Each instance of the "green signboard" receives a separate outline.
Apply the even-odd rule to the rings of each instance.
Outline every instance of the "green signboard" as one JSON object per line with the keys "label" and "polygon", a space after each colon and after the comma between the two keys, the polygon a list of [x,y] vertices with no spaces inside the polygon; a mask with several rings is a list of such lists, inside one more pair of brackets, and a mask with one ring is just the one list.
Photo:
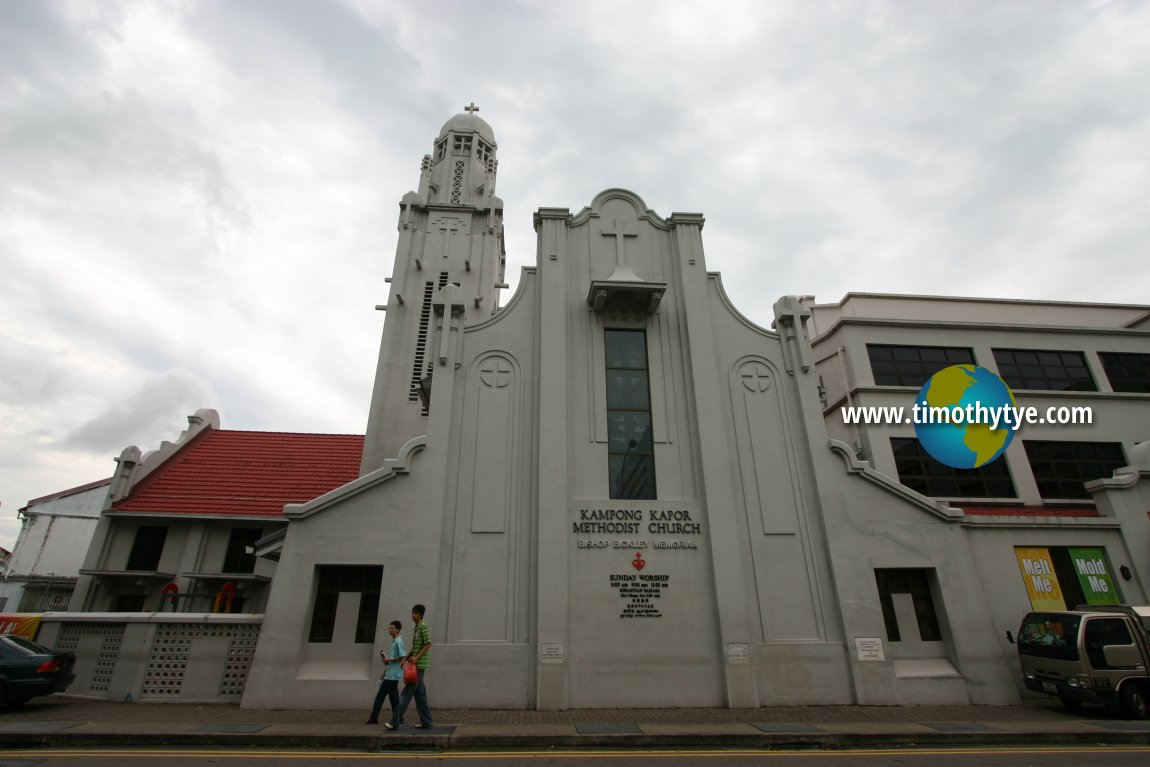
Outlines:
{"label": "green signboard", "polygon": [[1068,548],[1069,553],[1080,584],[1088,604],[1118,604],[1120,600],[1114,581],[1107,564],[1103,548]]}

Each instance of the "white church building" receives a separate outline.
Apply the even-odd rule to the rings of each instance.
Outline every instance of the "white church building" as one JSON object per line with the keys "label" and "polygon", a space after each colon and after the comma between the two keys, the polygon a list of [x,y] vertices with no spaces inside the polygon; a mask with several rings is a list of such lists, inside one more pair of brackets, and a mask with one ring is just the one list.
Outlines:
{"label": "white church building", "polygon": [[[833,420],[843,402],[878,404],[908,400],[932,371],[927,364],[884,366],[886,347],[919,347],[918,363],[937,362],[935,347],[973,348],[979,363],[996,370],[990,349],[1061,348],[1065,326],[1032,327],[1033,311],[1011,327],[1012,309],[1005,307],[993,332],[978,335],[978,307],[954,310],[945,327],[932,320],[930,301],[853,299],[824,307],[795,296],[777,300],[772,328],[758,327],[730,304],[719,275],[706,269],[700,213],[657,213],[627,189],[605,189],[579,211],[543,207],[535,213],[537,259],[504,306],[503,204],[495,194],[498,147],[492,127],[470,108],[446,122],[422,163],[418,187],[400,200],[398,242],[359,476],[310,501],[287,504],[245,551],[260,556],[259,615],[241,616],[257,639],[245,680],[231,686],[247,708],[346,708],[367,699],[394,618],[410,636],[410,606],[425,603],[434,646],[427,681],[432,706],[553,710],[605,707],[749,707],[814,704],[1011,704],[1024,695],[1010,633],[1038,600],[1025,573],[1027,557],[1055,556],[1069,595],[1075,551],[1090,551],[1092,576],[1110,589],[1101,599],[1146,603],[1150,585],[1150,393],[1109,388],[1087,400],[1122,413],[1121,426],[1094,428],[1089,440],[1118,444],[1121,460],[1090,464],[1086,497],[1048,499],[1020,470],[1024,441],[1008,455],[1019,492],[1001,498],[995,477],[974,495],[903,472],[913,432],[843,429]],[[1135,380],[1150,368],[1150,306],[1111,311],[1080,337],[1103,341]],[[108,525],[102,554],[89,553],[93,578],[136,585],[122,561],[132,544]],[[184,567],[201,581],[223,580],[217,563],[172,556],[172,574]],[[885,322],[855,317],[877,307],[912,314]],[[118,523],[130,535],[130,491]],[[211,535],[223,547],[232,534],[222,527]],[[94,581],[91,594],[122,594]]]}
{"label": "white church building", "polygon": [[[434,660],[428,680],[434,706],[514,708],[757,706],[790,704],[1009,703],[1019,700],[1018,669],[1005,633],[1030,606],[1018,573],[1007,586],[985,579],[979,546],[1010,547],[1029,538],[1014,527],[972,526],[960,506],[926,497],[860,461],[854,447],[827,434],[808,303],[790,296],[776,302],[773,328],[757,327],[729,303],[719,275],[706,270],[700,213],[658,214],[630,190],[606,189],[581,210],[542,207],[535,215],[537,259],[506,306],[497,303],[504,280],[502,201],[495,195],[497,144],[492,127],[470,109],[445,123],[423,163],[418,191],[405,194],[360,478],[308,503],[286,507],[287,529],[266,547],[280,560],[242,705],[248,707],[345,706],[376,673],[387,622],[424,602],[434,634]],[[1132,562],[1120,525],[1096,522],[1082,540],[1105,549],[1111,561]],[[1142,580],[1126,583],[1126,598],[1145,601]]]}

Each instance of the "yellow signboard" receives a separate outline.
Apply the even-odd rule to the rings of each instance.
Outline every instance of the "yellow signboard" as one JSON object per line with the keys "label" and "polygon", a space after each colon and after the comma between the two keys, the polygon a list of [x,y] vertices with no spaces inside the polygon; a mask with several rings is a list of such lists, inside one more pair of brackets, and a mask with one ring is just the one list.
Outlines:
{"label": "yellow signboard", "polygon": [[1054,568],[1048,548],[1025,548],[1019,547],[1015,549],[1018,562],[1032,606],[1034,611],[1058,611],[1067,610]]}
{"label": "yellow signboard", "polygon": [[0,614],[0,634],[17,634],[34,640],[39,627],[41,618],[40,614]]}

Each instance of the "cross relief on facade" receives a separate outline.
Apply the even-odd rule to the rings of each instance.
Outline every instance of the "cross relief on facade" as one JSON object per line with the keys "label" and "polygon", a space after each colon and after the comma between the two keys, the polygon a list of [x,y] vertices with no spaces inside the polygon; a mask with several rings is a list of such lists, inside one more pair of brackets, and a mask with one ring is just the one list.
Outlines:
{"label": "cross relief on facade", "polygon": [[743,386],[749,391],[755,393],[765,392],[770,387],[772,382],[769,368],[763,363],[752,361],[745,363],[740,368],[739,373]]}
{"label": "cross relief on facade", "polygon": [[504,388],[509,385],[513,372],[506,360],[501,357],[491,357],[484,361],[480,368],[480,381],[489,388]]}
{"label": "cross relief on facade", "polygon": [[461,224],[457,219],[443,219],[438,222],[437,228],[443,237],[443,250],[442,254],[443,258],[448,258],[450,253],[450,241],[460,232]]}
{"label": "cross relief on facade", "polygon": [[637,238],[639,234],[638,226],[633,222],[629,222],[619,218],[614,218],[604,223],[601,232],[602,236],[615,237],[617,264],[621,267],[627,265],[626,259],[625,238],[629,237]]}

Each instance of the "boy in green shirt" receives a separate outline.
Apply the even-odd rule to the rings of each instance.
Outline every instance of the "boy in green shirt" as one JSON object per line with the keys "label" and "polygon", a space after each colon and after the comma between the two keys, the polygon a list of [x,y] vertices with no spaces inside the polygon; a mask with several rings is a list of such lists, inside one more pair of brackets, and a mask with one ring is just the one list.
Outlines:
{"label": "boy in green shirt", "polygon": [[421,723],[414,728],[421,729],[431,729],[433,725],[425,684],[425,676],[430,664],[431,631],[423,619],[427,608],[421,604],[415,604],[412,609],[411,615],[415,626],[411,652],[406,656],[405,661],[415,663],[418,673],[418,680],[413,684],[405,684],[398,709],[393,709],[391,721],[385,724],[385,729],[391,731],[396,730],[413,696]]}

